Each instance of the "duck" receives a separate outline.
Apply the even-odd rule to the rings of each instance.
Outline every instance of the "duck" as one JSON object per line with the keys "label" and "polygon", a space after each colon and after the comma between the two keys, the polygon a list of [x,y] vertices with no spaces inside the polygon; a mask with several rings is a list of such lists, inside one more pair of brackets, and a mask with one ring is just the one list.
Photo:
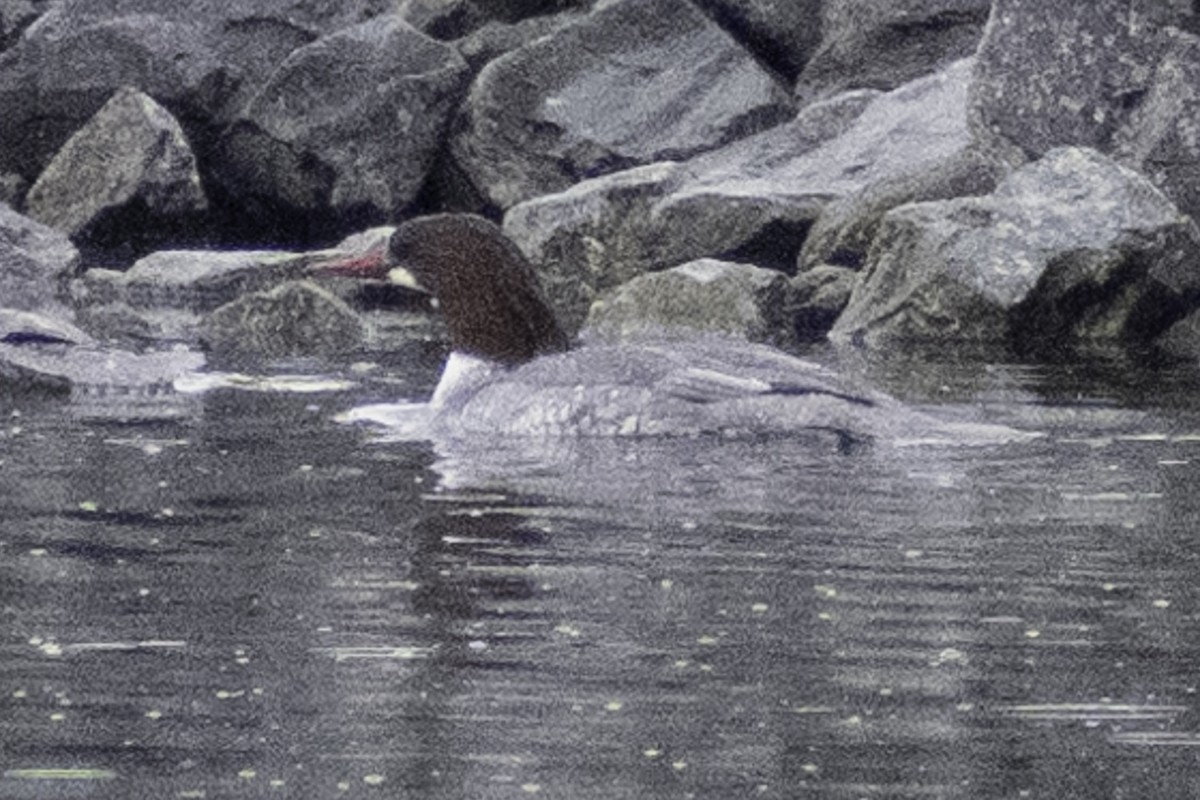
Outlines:
{"label": "duck", "polygon": [[[885,437],[920,436],[945,427],[881,392],[853,387],[823,366],[765,345],[725,336],[708,335],[613,344],[573,342],[559,322],[530,261],[496,223],[475,214],[451,213],[416,217],[399,225],[385,245],[365,254],[322,263],[317,269],[320,275],[384,281],[431,294],[445,319],[451,352],[431,398],[425,403],[431,436],[705,436],[819,435],[844,447]],[[366,413],[364,419],[386,419]]]}

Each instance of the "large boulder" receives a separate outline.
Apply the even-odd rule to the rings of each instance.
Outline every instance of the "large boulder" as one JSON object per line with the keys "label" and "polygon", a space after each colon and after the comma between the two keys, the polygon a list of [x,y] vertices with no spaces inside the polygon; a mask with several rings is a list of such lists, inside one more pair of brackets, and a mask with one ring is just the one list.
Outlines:
{"label": "large boulder", "polygon": [[777,271],[712,259],[701,259],[661,272],[640,276],[614,290],[593,304],[581,335],[587,338],[611,342],[678,336],[691,337],[698,333],[734,336],[760,342],[789,343],[793,339],[788,317],[788,278]]}
{"label": "large boulder", "polygon": [[829,336],[872,345],[892,340],[963,341],[1008,341],[1024,351],[1044,351],[1096,340],[1146,340],[1177,319],[1200,290],[1200,273],[1193,268],[1200,255],[1200,231],[1145,178],[1091,149],[1060,148],[1012,174],[990,196],[905,205],[886,214],[858,288]]}
{"label": "large boulder", "polygon": [[191,3],[164,3],[159,0],[63,0],[49,8],[0,59],[0,171],[14,171],[34,180],[62,144],[122,86],[132,86],[155,98],[183,122],[189,133],[212,132],[231,119],[291,51],[324,35],[392,10],[393,0],[352,0],[328,5],[304,0],[256,0],[252,3],[232,3],[209,0]]}
{"label": "large boulder", "polygon": [[786,90],[725,32],[685,0],[615,0],[579,21],[491,62],[479,75],[465,104],[464,115],[452,144],[455,159],[488,202],[502,210],[533,197],[563,190],[586,178],[664,159],[689,158],[783,121],[793,112]]}
{"label": "large boulder", "polygon": [[915,81],[886,95],[868,91],[849,93],[808,107],[791,122],[686,162],[657,164],[589,181],[562,193],[529,201],[508,211],[504,227],[540,271],[559,315],[570,329],[578,326],[596,294],[644,273],[705,257],[723,258],[791,271],[809,228],[828,203],[895,176],[918,173],[948,160],[971,145],[965,117],[971,63],[963,60],[939,74]]}
{"label": "large boulder", "polygon": [[79,265],[79,253],[64,234],[15,212],[8,205],[0,204],[0,306],[9,309],[47,313],[56,318],[70,320],[70,312],[60,299],[60,287]]}
{"label": "large boulder", "polygon": [[128,87],[119,90],[84,127],[69,139],[27,194],[26,207],[28,215],[77,239],[114,240],[139,232],[143,228],[154,230],[207,207],[194,156],[181,128],[168,112],[147,95]]}
{"label": "large boulder", "polygon": [[453,48],[425,36],[390,14],[327,36],[292,53],[249,104],[225,139],[219,172],[222,184],[235,195],[252,195],[287,209],[311,213],[330,209],[343,215],[358,214],[377,219],[395,215],[412,202],[423,182],[442,140],[449,117],[466,86],[468,68]]}
{"label": "large boulder", "polygon": [[809,232],[799,256],[798,268],[801,273],[825,264],[858,269],[864,261],[884,214],[893,208],[909,203],[989,194],[1013,167],[982,147],[969,146],[947,153],[945,160],[923,164],[921,169],[888,175],[826,205]]}
{"label": "large boulder", "polygon": [[361,346],[365,338],[365,328],[358,315],[340,299],[319,286],[306,281],[292,281],[267,291],[248,294],[216,309],[203,320],[199,337],[210,351],[224,358],[262,360],[301,356],[323,356],[345,353]]}
{"label": "large boulder", "polygon": [[[1089,3],[1049,3],[1038,0],[996,0],[977,54],[976,78],[972,90],[972,126],[981,143],[1035,159],[1052,148],[1068,144],[1110,151],[1114,136],[1137,106],[1166,48],[1164,26],[1181,22],[1191,14],[1190,4],[1157,0],[1099,0]],[[1166,90],[1173,78],[1161,73],[1156,83]]]}
{"label": "large boulder", "polygon": [[1184,33],[1172,32],[1163,36],[1166,44],[1150,81],[1150,88],[1124,126],[1116,133],[1113,154],[1123,163],[1146,174],[1186,213],[1200,220],[1200,80],[1200,38]]}
{"label": "large boulder", "polygon": [[821,41],[823,0],[695,0],[697,5],[765,63],[790,81],[794,81],[811,57]]}
{"label": "large boulder", "polygon": [[889,90],[942,68],[949,63],[972,55],[979,42],[991,5],[991,0],[898,0],[882,3],[877,0],[826,0],[823,4],[821,44],[799,77],[796,88],[797,100],[807,102],[854,88]]}

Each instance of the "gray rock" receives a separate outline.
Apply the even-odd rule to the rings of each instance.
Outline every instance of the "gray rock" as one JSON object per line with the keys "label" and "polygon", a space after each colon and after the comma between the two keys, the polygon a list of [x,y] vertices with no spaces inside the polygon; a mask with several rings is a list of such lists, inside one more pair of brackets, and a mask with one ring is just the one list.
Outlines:
{"label": "gray rock", "polygon": [[1060,148],[1011,175],[988,197],[913,204],[897,208],[885,216],[860,283],[829,337],[873,344],[892,340],[971,341],[1012,341],[1019,349],[1036,351],[1095,340],[1147,339],[1173,320],[1162,311],[1197,293],[1200,277],[1191,267],[1200,255],[1200,231],[1145,178],[1090,149]]}
{"label": "gray rock", "polygon": [[93,306],[119,302],[136,309],[181,309],[195,313],[205,313],[252,291],[262,291],[292,279],[304,277],[312,261],[311,255],[270,251],[161,251],[146,256],[124,272],[109,270],[88,270],[76,284],[76,302],[78,306]]}
{"label": "gray rock", "polygon": [[1014,151],[1033,159],[1060,145],[1086,146],[1108,151],[1114,133],[1127,118],[1136,98],[1143,92],[1161,50],[1157,28],[1131,10],[1129,0],[1099,0],[1089,3],[1048,3],[1041,0],[997,0],[977,53],[976,78],[972,88],[971,123],[979,141],[1002,152]]}
{"label": "gray rock", "polygon": [[173,117],[150,97],[128,86],[117,91],[95,116],[69,139],[29,191],[25,205],[30,216],[77,239],[86,237],[93,227],[139,203],[148,213],[147,224],[161,224],[167,219],[201,211],[207,206],[194,156],[182,130]]}
{"label": "gray rock", "polygon": [[787,317],[788,279],[781,273],[748,265],[702,258],[662,272],[642,275],[619,287],[593,304],[581,337],[607,342],[667,337],[690,337],[700,333],[736,336],[753,341],[782,343],[792,341]]}
{"label": "gray rock", "polygon": [[18,174],[14,173],[0,173],[0,204],[5,204],[14,208],[20,208],[30,185],[28,181]]}
{"label": "gray rock", "polygon": [[294,210],[317,211],[331,206],[337,212],[368,212],[374,216],[392,216],[413,201],[424,180],[443,137],[447,121],[468,80],[468,68],[453,48],[424,36],[392,14],[343,30],[293,52],[254,98],[227,137],[223,150],[222,181],[234,194],[266,197]]}
{"label": "gray rock", "polygon": [[455,42],[455,46],[474,72],[478,72],[488,63],[500,56],[524,46],[565,26],[579,21],[580,15],[576,12],[565,12],[554,15],[532,17],[513,23],[490,21]]}
{"label": "gray rock", "polygon": [[0,0],[0,50],[4,50],[17,40],[21,34],[45,9],[49,4],[48,0]]}
{"label": "gray rock", "polygon": [[510,209],[504,227],[539,270],[564,325],[576,329],[597,293],[642,274],[703,257],[717,257],[791,270],[810,226],[829,202],[894,177],[916,173],[947,161],[971,144],[966,122],[966,99],[971,63],[964,60],[937,75],[918,80],[887,94],[859,91],[808,107],[793,121],[682,164],[662,163],[586,182],[560,194],[539,198]]}
{"label": "gray rock", "polygon": [[362,346],[366,333],[362,321],[343,301],[319,286],[306,281],[288,282],[269,291],[249,294],[212,312],[202,322],[201,339],[211,352],[229,358],[271,359],[315,355],[333,355],[351,351]]}
{"label": "gray rock", "polygon": [[696,4],[756,55],[761,60],[790,81],[794,81],[820,44],[822,27],[821,10],[825,0],[696,0]]}
{"label": "gray rock", "polygon": [[123,85],[144,91],[192,126],[212,130],[230,121],[291,51],[324,35],[391,10],[395,0],[349,0],[343,3],[313,3],[308,0],[257,0],[253,4],[210,0],[188,3],[164,3],[159,0],[63,0],[49,8],[0,59],[0,170],[18,172],[32,181],[64,143]]}
{"label": "gray rock", "polygon": [[79,265],[79,253],[66,236],[55,230],[17,213],[5,204],[0,204],[0,304],[9,309],[44,312],[61,319],[70,319],[70,312],[59,300],[60,285]]}
{"label": "gray rock", "polygon": [[1200,38],[1187,34],[1175,32],[1163,37],[1165,45],[1150,82],[1150,89],[1126,123],[1114,136],[1113,154],[1120,162],[1146,174],[1186,213],[1200,220],[1200,140],[1197,136],[1200,122]]}
{"label": "gray rock", "polygon": [[1173,324],[1169,329],[1156,339],[1155,344],[1162,352],[1179,359],[1193,361],[1200,358],[1200,310],[1195,310]]}
{"label": "gray rock", "polygon": [[62,344],[14,344],[0,343],[0,385],[11,391],[44,390],[70,391],[74,393],[110,394],[129,401],[136,396],[171,394],[173,380],[202,368],[205,363],[203,354],[183,349],[140,354],[94,346]]}
{"label": "gray rock", "polygon": [[455,160],[490,204],[505,209],[534,196],[560,191],[586,178],[660,160],[690,157],[779,123],[792,113],[787,93],[730,37],[685,0],[620,0],[601,7],[586,18],[491,62],[479,75],[466,102],[460,131],[452,141]]}
{"label": "gray rock", "polygon": [[792,279],[790,288],[791,320],[797,338],[803,341],[817,341],[823,339],[847,305],[860,276],[855,270],[831,265],[819,265],[797,275]]}
{"label": "gray rock", "polygon": [[964,149],[949,151],[945,160],[926,163],[918,170],[885,177],[825,206],[806,238],[799,257],[799,269],[803,271],[825,264],[839,265],[856,269],[862,265],[884,214],[893,208],[909,203],[989,194],[1012,168],[977,147],[968,146]]}
{"label": "gray rock", "polygon": [[981,37],[992,0],[895,0],[885,3],[874,0],[826,0],[821,24],[822,42],[797,81],[796,96],[803,103],[855,88],[889,90],[942,68],[949,63],[972,55]]}
{"label": "gray rock", "polygon": [[592,0],[401,0],[396,12],[412,26],[432,37],[441,40],[453,40],[468,36],[493,23],[506,27],[542,16],[550,16],[566,10],[580,11],[591,5]]}
{"label": "gray rock", "polygon": [[32,312],[0,308],[0,343],[11,344],[41,343],[84,344],[93,343],[92,338],[84,331],[65,319]]}

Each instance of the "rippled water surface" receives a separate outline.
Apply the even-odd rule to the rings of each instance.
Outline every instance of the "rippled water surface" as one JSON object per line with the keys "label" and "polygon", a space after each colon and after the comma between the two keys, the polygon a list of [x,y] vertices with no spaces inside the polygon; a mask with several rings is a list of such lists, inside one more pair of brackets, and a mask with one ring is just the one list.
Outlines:
{"label": "rippled water surface", "polygon": [[991,447],[877,446],[843,454],[805,440],[539,442],[439,459],[429,444],[379,441],[366,430],[333,422],[336,413],[381,396],[427,391],[430,372],[397,389],[355,378],[356,388],[310,392],[222,389],[149,403],[130,421],[111,413],[122,399],[0,399],[0,798],[892,798],[1169,798],[1194,796],[1200,786],[1200,427],[1191,372],[1123,378],[1062,370],[976,367],[925,369],[919,382],[891,376],[891,389],[950,418],[971,414],[1047,434],[1033,441]]}

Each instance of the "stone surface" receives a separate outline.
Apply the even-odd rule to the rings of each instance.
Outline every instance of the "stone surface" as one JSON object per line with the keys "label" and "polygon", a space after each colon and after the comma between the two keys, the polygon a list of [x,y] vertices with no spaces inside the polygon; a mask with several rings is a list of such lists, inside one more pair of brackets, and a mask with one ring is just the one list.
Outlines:
{"label": "stone surface", "polygon": [[192,351],[180,349],[141,354],[96,346],[63,344],[13,344],[0,342],[0,385],[9,391],[44,390],[114,394],[133,412],[134,394],[171,394],[173,380],[203,368],[205,361],[203,354]]}
{"label": "stone surface", "polygon": [[1156,20],[1132,10],[1129,0],[1100,0],[1090,3],[1047,3],[1040,0],[997,0],[978,51],[976,77],[972,87],[971,116],[973,130],[982,143],[1002,151],[1015,151],[1027,158],[1036,158],[1058,145],[1090,146],[1107,152],[1113,137],[1148,84],[1153,67],[1162,50]]}
{"label": "stone surface", "polygon": [[1163,37],[1166,44],[1150,81],[1149,91],[1114,138],[1114,155],[1121,162],[1148,175],[1185,213],[1200,219],[1200,38],[1176,32]]}
{"label": "stone surface", "polygon": [[811,269],[823,264],[839,265],[856,269],[862,265],[884,214],[893,208],[909,203],[988,194],[1012,168],[978,147],[969,146],[947,153],[945,160],[928,162],[917,170],[884,177],[826,205],[807,236],[800,254],[798,264],[801,271]]}
{"label": "stone surface", "polygon": [[685,0],[620,0],[603,6],[584,19],[495,60],[481,72],[470,92],[452,147],[455,160],[489,203],[503,210],[534,196],[560,191],[583,179],[665,159],[687,158],[784,121],[792,111],[786,92],[740,45]]}
{"label": "stone surface", "polygon": [[200,337],[211,353],[228,358],[274,359],[299,356],[332,355],[348,352],[362,346],[365,336],[364,326],[357,314],[341,300],[321,287],[306,281],[287,282],[269,291],[251,293],[218,308],[203,320]]}
{"label": "stone surface", "polygon": [[185,124],[189,134],[214,130],[231,120],[291,51],[319,37],[392,10],[395,0],[350,0],[329,5],[303,0],[255,0],[254,4],[206,0],[189,3],[164,3],[159,0],[60,0],[27,29],[17,43],[0,56],[0,171],[16,171],[32,181],[69,137],[121,87],[130,85],[153,97]]}
{"label": "stone surface", "polygon": [[730,335],[753,341],[783,343],[791,341],[791,331],[787,316],[788,278],[781,273],[748,265],[703,258],[662,272],[641,275],[593,303],[581,336],[605,342],[615,342],[676,336],[686,338],[697,333]]}
{"label": "stone surface", "polygon": [[[68,140],[30,190],[25,201],[28,215],[79,240],[94,232],[105,238],[120,234],[121,216],[137,215],[144,226],[162,225],[169,219],[201,211],[207,206],[194,156],[181,128],[166,110],[145,94],[127,87],[117,91],[95,116]],[[95,231],[96,226],[114,226],[116,231]]]}
{"label": "stone surface", "polygon": [[580,13],[568,11],[560,14],[532,17],[513,23],[490,21],[455,42],[456,47],[473,72],[478,72],[488,63],[500,56],[524,46],[565,26],[580,21]]}
{"label": "stone surface", "polygon": [[790,81],[794,81],[821,42],[822,17],[821,12],[825,0],[696,0],[696,4],[762,61]]}
{"label": "stone surface", "polygon": [[797,338],[802,341],[817,341],[824,338],[846,306],[859,279],[858,273],[851,269],[830,265],[820,265],[794,276],[790,289],[790,318]]}
{"label": "stone surface", "polygon": [[972,55],[978,45],[992,0],[895,0],[885,3],[874,0],[827,0],[822,5],[822,41],[797,81],[796,96],[803,103],[855,88],[889,90],[942,68],[949,63]]}
{"label": "stone surface", "polygon": [[586,182],[567,191],[519,205],[506,214],[505,228],[539,270],[562,321],[571,329],[577,328],[596,294],[641,274],[704,257],[726,258],[791,271],[809,227],[829,202],[898,176],[913,174],[948,161],[971,144],[966,122],[966,99],[971,63],[964,61],[884,95],[868,91],[851,93],[808,107],[791,122],[681,164],[658,164]]}
{"label": "stone surface", "polygon": [[249,105],[225,138],[221,181],[236,195],[254,195],[285,208],[310,213],[329,208],[342,214],[365,213],[368,217],[383,218],[398,214],[417,194],[439,148],[449,116],[466,85],[468,68],[453,48],[423,36],[392,14],[355,26],[322,39],[292,53]]}
{"label": "stone surface", "polygon": [[60,319],[70,319],[70,312],[59,299],[59,289],[65,278],[77,268],[80,254],[65,235],[14,211],[8,205],[0,204],[0,306],[8,309],[43,312]]}
{"label": "stone surface", "polygon": [[1168,326],[1200,288],[1200,275],[1192,268],[1200,253],[1200,237],[1194,224],[1144,178],[1090,149],[1060,148],[1009,176],[991,196],[905,205],[886,214],[860,282],[830,338],[873,344],[894,340],[973,341],[1009,341],[1022,350],[1057,349],[1092,340],[1146,340]]}
{"label": "stone surface", "polygon": [[83,344],[92,342],[92,338],[87,333],[65,319],[32,312],[0,308],[0,342],[17,345],[31,343]]}

